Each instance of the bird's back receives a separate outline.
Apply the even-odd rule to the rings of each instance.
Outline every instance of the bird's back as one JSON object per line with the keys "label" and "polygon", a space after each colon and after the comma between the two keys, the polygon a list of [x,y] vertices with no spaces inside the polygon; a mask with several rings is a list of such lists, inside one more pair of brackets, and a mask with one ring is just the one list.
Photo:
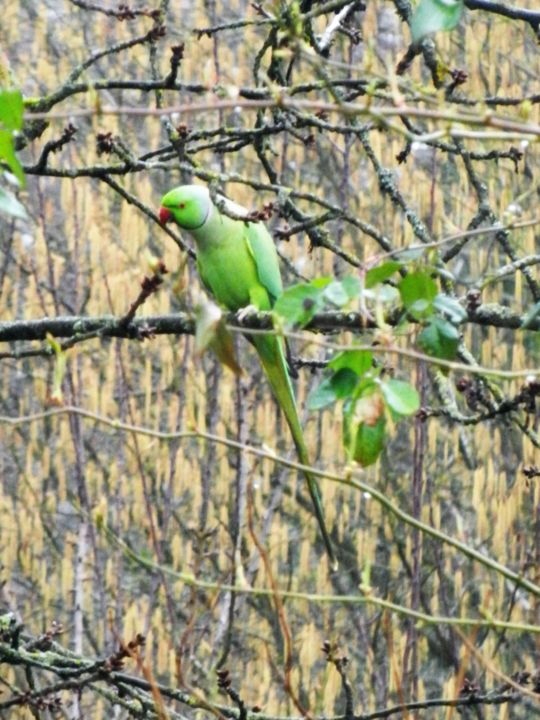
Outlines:
{"label": "bird's back", "polygon": [[[274,300],[264,282],[264,269],[262,281],[259,263],[253,248],[253,238],[259,238],[261,233],[265,233],[271,246],[266,263],[272,265],[273,272],[277,274],[277,284],[281,289],[281,283],[275,250],[272,240],[264,226],[233,219],[221,213],[215,206],[203,227],[191,232],[197,244],[197,260],[199,272],[204,283],[219,303],[234,311],[251,304],[261,310],[270,310]],[[232,209],[247,212],[240,206],[236,206]],[[274,256],[270,255],[273,249]]]}

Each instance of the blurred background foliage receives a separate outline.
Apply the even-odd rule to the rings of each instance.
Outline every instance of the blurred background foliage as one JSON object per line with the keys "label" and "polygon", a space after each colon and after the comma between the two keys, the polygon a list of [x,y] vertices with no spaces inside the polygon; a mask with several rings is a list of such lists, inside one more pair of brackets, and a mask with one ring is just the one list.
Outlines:
{"label": "blurred background foliage", "polygon": [[[425,623],[366,601],[358,586],[369,583],[373,597],[436,616],[477,618],[539,624],[539,598],[397,519],[365,493],[324,479],[321,483],[327,517],[341,559],[339,572],[331,575],[301,478],[276,464],[198,438],[163,440],[111,427],[77,415],[60,415],[0,428],[0,607],[14,612],[31,632],[42,633],[54,619],[65,627],[62,642],[80,654],[104,654],[141,632],[147,637],[145,658],[156,680],[197,690],[209,703],[219,699],[214,668],[226,665],[242,699],[269,714],[299,714],[292,697],[315,714],[343,713],[340,676],[321,651],[324,640],[337,643],[348,657],[356,710],[366,712],[417,697],[457,696],[466,675],[487,690],[501,685],[501,677],[538,666],[540,637],[531,632]],[[119,164],[118,156],[96,147],[96,135],[110,135],[138,167],[108,178],[155,212],[162,194],[177,183],[216,177],[221,190],[249,208],[261,208],[277,195],[252,186],[270,181],[253,144],[216,146],[217,128],[244,131],[255,126],[256,112],[242,106],[242,88],[255,88],[253,68],[269,29],[255,24],[205,34],[193,31],[246,19],[262,20],[251,3],[243,0],[164,2],[166,35],[98,59],[78,79],[89,87],[50,109],[64,114],[18,153],[27,171],[27,189],[19,195],[29,217],[0,220],[0,320],[67,315],[124,315],[137,295],[151,255],[161,258],[170,271],[159,291],[146,300],[141,315],[190,310],[200,286],[194,265],[152,218],[127,201],[100,174],[83,170]],[[468,427],[437,417],[400,423],[381,459],[361,476],[404,510],[537,582],[540,553],[539,481],[523,476],[522,465],[534,464],[537,450],[515,424],[504,417]],[[141,342],[98,337],[68,351],[62,401],[123,423],[170,432],[196,428],[293,457],[290,437],[249,345],[239,337],[238,354],[248,373],[238,380],[209,355],[195,359],[192,336],[161,336]],[[47,97],[91,54],[146,33],[156,20],[143,15],[125,21],[67,0],[16,0],[3,7],[0,40],[12,82],[28,99]],[[396,248],[418,242],[407,216],[381,189],[381,180],[357,136],[294,125],[289,115],[287,128],[268,134],[262,149],[279,183],[334,204],[375,227]],[[359,81],[380,85],[387,94],[445,102],[420,56],[400,78],[393,71],[411,39],[392,2],[372,2],[349,18],[346,32],[336,33],[329,58],[301,52],[293,67],[291,85],[336,80]],[[492,14],[466,12],[457,30],[435,37],[440,72],[459,67],[468,73],[462,96],[479,103],[492,96],[520,98],[539,92],[538,44],[528,25]],[[370,129],[368,146],[435,239],[466,229],[480,205],[460,157],[415,142],[403,164],[396,161],[406,142],[396,132]],[[475,168],[495,217],[504,222],[538,214],[538,146],[516,142],[523,158],[477,161]],[[11,353],[0,362],[0,414],[14,418],[43,412],[50,402],[55,360],[41,355],[20,358]],[[300,369],[296,394],[315,466],[341,473],[345,466],[339,410],[307,413],[306,397],[322,376],[308,365]],[[537,365],[536,335],[471,324],[464,329],[464,341],[480,364],[513,371]],[[344,259],[324,247],[311,248],[303,231],[278,244],[286,286],[303,278],[356,272]],[[489,234],[472,240],[449,264],[460,297],[508,260]],[[371,236],[339,217],[324,224],[334,244],[365,262],[382,252]],[[218,590],[221,583],[267,590],[274,580],[281,589],[324,596],[327,600],[283,599],[283,611],[290,632],[292,667],[286,670],[283,625],[270,596]],[[483,289],[482,300],[524,311],[532,302],[522,275],[516,273]],[[137,108],[214,103],[217,97],[239,101],[236,107],[171,115],[170,126],[157,114],[99,114],[103,106]],[[418,362],[387,358],[396,375],[418,384],[425,406],[438,406],[437,396]],[[287,69],[290,28],[284,20],[278,32],[282,53],[260,55],[259,87],[275,87],[272,63]],[[185,47],[177,79],[184,87],[159,93],[139,89],[136,82],[165,77],[170,70],[171,44]],[[47,141],[58,139],[69,121],[78,130],[39,173],[32,172]],[[536,226],[513,231],[510,241],[519,256],[536,254]],[[485,707],[483,718],[533,717],[538,705]],[[305,360],[324,361],[330,353],[308,339],[293,343],[294,355]],[[82,695],[85,717],[111,717],[106,701]],[[180,125],[186,142],[182,167],[167,131]],[[538,124],[538,105],[533,102],[508,111]],[[508,149],[508,145],[468,141],[466,147],[477,152]],[[298,96],[332,102],[331,86]],[[320,214],[323,209],[308,199],[295,201],[304,214]],[[312,31],[323,34],[333,15],[315,17]],[[133,81],[133,88],[99,88],[99,81]],[[15,669],[2,666],[4,682],[21,684]],[[275,14],[294,3],[268,3],[264,7]],[[181,573],[215,585],[192,586]],[[277,119],[268,108],[259,117],[270,125]],[[509,395],[520,387],[516,382],[500,384]],[[275,215],[268,226],[283,229],[284,219]],[[453,712],[438,710],[428,717],[451,717]],[[32,717],[27,708],[8,717]],[[77,116],[76,108],[89,108],[92,115]],[[331,598],[356,595],[358,603]]]}

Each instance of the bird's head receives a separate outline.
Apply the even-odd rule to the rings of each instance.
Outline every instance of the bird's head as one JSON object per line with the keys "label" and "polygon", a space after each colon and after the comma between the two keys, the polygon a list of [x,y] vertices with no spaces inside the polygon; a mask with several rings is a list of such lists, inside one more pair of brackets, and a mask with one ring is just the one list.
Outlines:
{"label": "bird's head", "polygon": [[173,221],[185,230],[194,230],[200,228],[207,219],[211,205],[208,189],[197,185],[184,185],[173,189],[163,196],[159,213],[159,219],[162,224]]}

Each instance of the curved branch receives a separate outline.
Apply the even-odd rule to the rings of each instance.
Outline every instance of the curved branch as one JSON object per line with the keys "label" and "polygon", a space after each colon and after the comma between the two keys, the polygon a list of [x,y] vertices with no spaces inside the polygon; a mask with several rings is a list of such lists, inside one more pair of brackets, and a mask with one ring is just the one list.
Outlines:
{"label": "curved branch", "polygon": [[500,15],[511,19],[515,19],[524,21],[530,25],[537,36],[540,32],[540,11],[523,8],[509,6],[499,2],[495,2],[491,0],[465,0],[465,6],[470,10],[479,10]]}

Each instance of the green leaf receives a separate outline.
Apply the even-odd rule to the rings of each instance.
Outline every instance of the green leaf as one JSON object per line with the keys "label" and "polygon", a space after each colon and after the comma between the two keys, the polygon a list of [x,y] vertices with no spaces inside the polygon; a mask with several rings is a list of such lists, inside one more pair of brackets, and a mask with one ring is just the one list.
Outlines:
{"label": "green leaf", "polygon": [[437,283],[433,279],[430,274],[424,271],[416,271],[409,274],[401,280],[398,286],[402,301],[406,309],[417,319],[424,317],[431,314],[433,302],[438,293]]}
{"label": "green leaf", "polygon": [[324,299],[334,305],[340,307],[346,305],[349,301],[349,297],[341,282],[337,281],[332,281],[326,288],[324,292]]}
{"label": "green leaf", "polygon": [[319,290],[324,290],[332,281],[332,277],[318,277],[311,280],[307,285],[308,285]]}
{"label": "green leaf", "polygon": [[395,304],[399,303],[400,297],[399,291],[391,285],[387,284],[379,284],[373,288],[364,290],[364,297],[375,301],[380,304]]}
{"label": "green leaf", "polygon": [[8,130],[21,130],[23,122],[23,116],[24,108],[22,95],[19,90],[14,90],[2,89],[0,92],[0,123]]}
{"label": "green leaf", "polygon": [[354,460],[364,466],[374,463],[384,446],[385,432],[384,400],[377,386],[372,381],[365,389],[362,395],[355,400],[346,402],[343,408],[343,441],[350,459]]}
{"label": "green leaf", "polygon": [[420,398],[418,392],[410,383],[394,379],[389,380],[381,383],[381,388],[386,403],[391,410],[398,415],[404,416],[411,415],[417,412],[420,406]]}
{"label": "green leaf", "polygon": [[[351,396],[358,384],[358,379],[372,369],[373,357],[370,351],[351,350],[338,353],[328,364],[328,368],[333,370],[333,374],[325,379],[309,394],[307,402],[308,410],[319,410],[332,404],[337,401]],[[374,382],[370,379],[369,388],[375,388]]]}
{"label": "green leaf", "polygon": [[373,268],[366,273],[365,284],[366,289],[369,289],[387,280],[402,267],[402,263],[395,261],[389,261]]}
{"label": "green leaf", "polygon": [[8,130],[4,130],[0,129],[0,161],[6,162],[12,173],[16,176],[20,183],[21,187],[23,187],[25,183],[25,179],[23,170],[15,154],[14,150],[12,132]]}
{"label": "green leaf", "polygon": [[461,17],[464,6],[463,0],[421,0],[411,18],[410,26],[413,43],[419,42],[426,35],[443,30],[448,31],[456,27]]}
{"label": "green leaf", "polygon": [[341,283],[350,300],[351,300],[359,296],[361,290],[361,286],[359,278],[354,276],[346,276],[341,279]]}
{"label": "green leaf", "polygon": [[352,370],[346,367],[337,371],[331,378],[331,385],[335,393],[337,399],[342,399],[351,396],[358,382],[358,375]]}
{"label": "green leaf", "polygon": [[0,187],[0,214],[11,216],[23,219],[27,219],[27,214],[24,207],[13,194]]}
{"label": "green leaf", "polygon": [[312,318],[324,306],[323,294],[325,289],[331,282],[330,278],[319,278],[309,283],[305,283],[294,285],[286,289],[277,299],[273,309],[275,313],[281,317],[285,322],[287,328],[296,327],[302,327],[309,323]]}
{"label": "green leaf", "polygon": [[328,363],[328,367],[336,371],[343,369],[350,369],[359,376],[362,376],[372,368],[373,360],[373,356],[371,352],[366,350],[347,350],[339,353]]}
{"label": "green leaf", "polygon": [[308,396],[307,405],[309,410],[319,410],[327,407],[337,401],[351,396],[358,382],[358,378],[357,374],[347,367],[343,367],[336,372],[331,376],[324,379]]}
{"label": "green leaf", "polygon": [[467,312],[461,304],[455,299],[443,293],[439,293],[436,297],[433,304],[435,309],[441,314],[444,314],[451,323],[457,325],[465,321],[468,317]]}
{"label": "green leaf", "polygon": [[335,389],[332,384],[332,378],[326,378],[315,388],[309,393],[307,401],[307,406],[310,411],[319,410],[329,406],[337,401],[338,397]]}
{"label": "green leaf", "polygon": [[325,300],[339,307],[342,307],[360,294],[360,283],[357,277],[347,276],[340,280],[334,280],[325,288],[324,295]]}
{"label": "green leaf", "polygon": [[434,317],[426,327],[421,332],[418,339],[419,344],[426,353],[438,358],[451,360],[455,358],[460,338],[459,330],[451,323],[439,317]]}
{"label": "green leaf", "polygon": [[386,422],[384,416],[381,416],[375,424],[371,425],[365,422],[358,424],[353,430],[348,448],[350,458],[364,467],[367,467],[375,462],[384,448],[385,440],[385,428]]}

